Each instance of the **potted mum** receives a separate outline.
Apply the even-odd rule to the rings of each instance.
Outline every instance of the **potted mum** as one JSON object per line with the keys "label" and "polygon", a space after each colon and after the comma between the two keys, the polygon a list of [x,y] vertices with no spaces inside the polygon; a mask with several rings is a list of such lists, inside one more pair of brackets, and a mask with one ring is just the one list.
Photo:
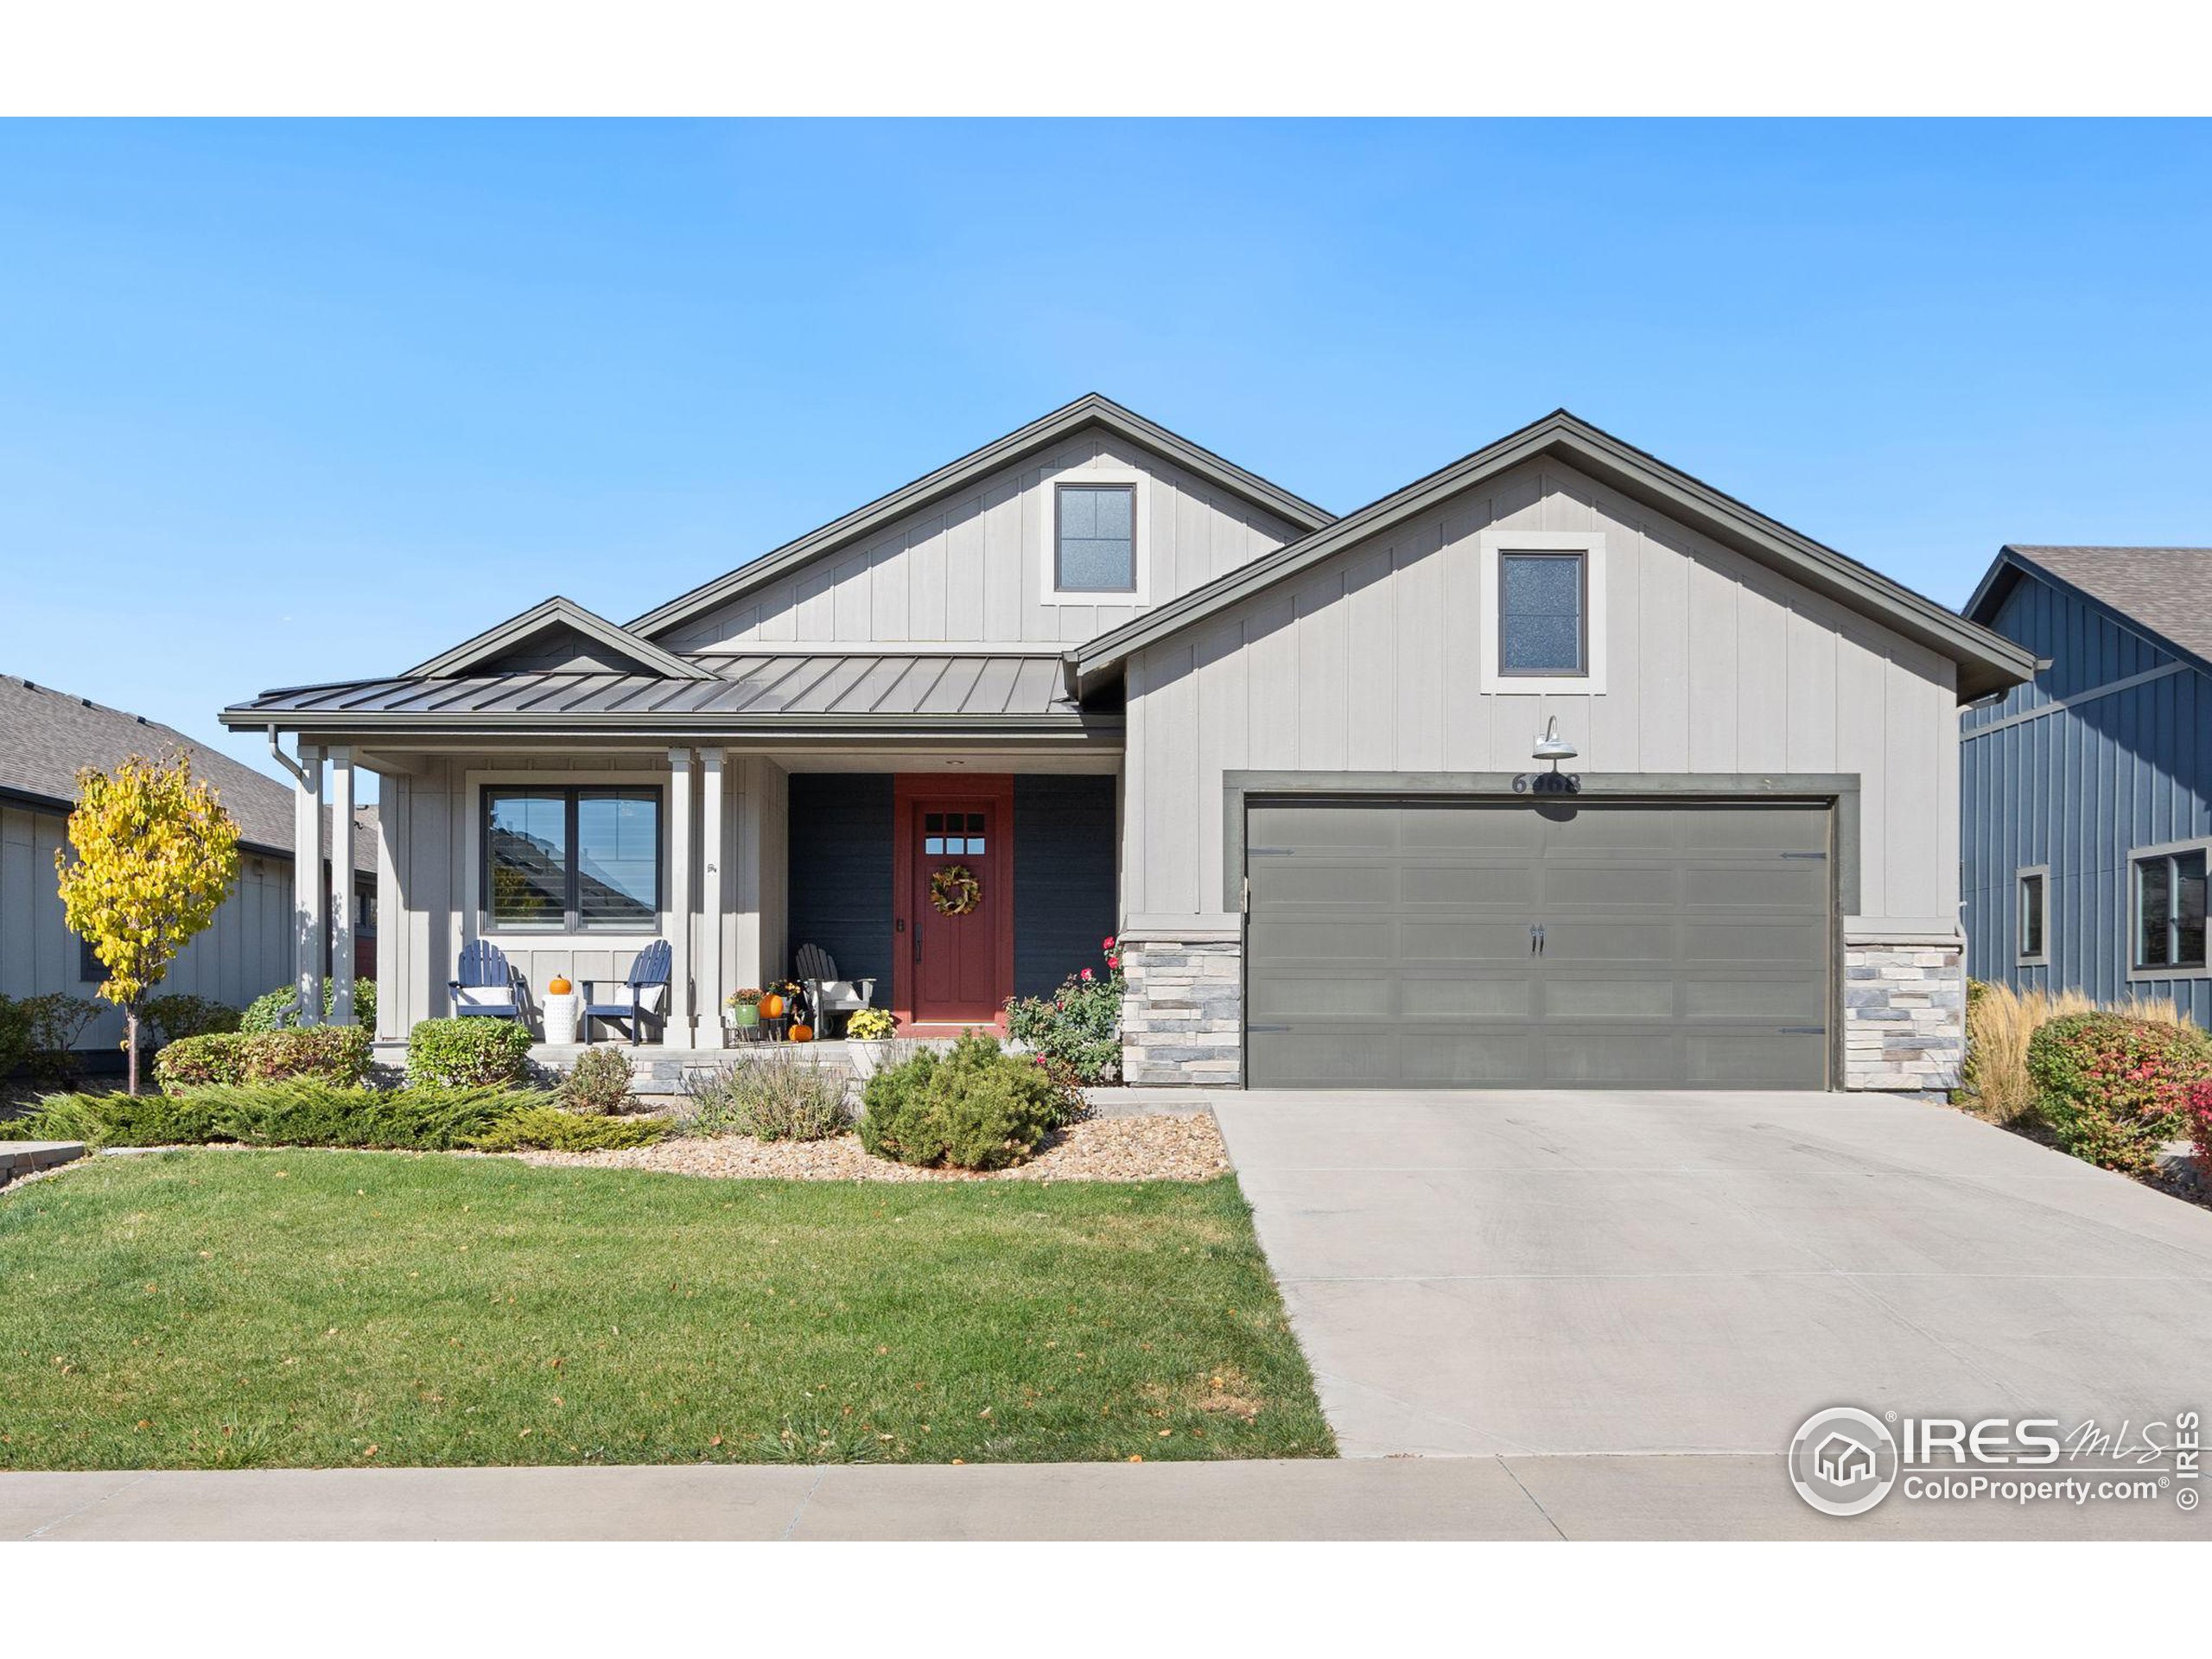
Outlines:
{"label": "potted mum", "polygon": [[885,1010],[870,1007],[855,1011],[848,1019],[845,1033],[851,1071],[855,1078],[863,1082],[875,1074],[888,1058],[897,1023],[895,1017]]}
{"label": "potted mum", "polygon": [[726,1001],[731,1027],[740,1032],[758,1028],[760,1022],[760,1004],[764,993],[757,988],[743,988],[732,992]]}

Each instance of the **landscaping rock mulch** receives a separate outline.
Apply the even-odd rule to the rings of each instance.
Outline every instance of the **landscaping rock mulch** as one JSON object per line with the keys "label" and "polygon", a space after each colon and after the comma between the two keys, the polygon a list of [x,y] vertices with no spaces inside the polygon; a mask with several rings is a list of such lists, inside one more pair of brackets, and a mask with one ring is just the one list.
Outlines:
{"label": "landscaping rock mulch", "polygon": [[1228,1173],[1231,1164],[1211,1115],[1092,1117],[1053,1134],[1032,1162],[1001,1171],[982,1173],[914,1167],[869,1155],[854,1134],[817,1142],[761,1142],[741,1136],[670,1140],[648,1147],[591,1153],[522,1152],[505,1155],[541,1165],[654,1170],[713,1178],[887,1181],[895,1182],[1001,1179],[1045,1181],[1205,1181]]}

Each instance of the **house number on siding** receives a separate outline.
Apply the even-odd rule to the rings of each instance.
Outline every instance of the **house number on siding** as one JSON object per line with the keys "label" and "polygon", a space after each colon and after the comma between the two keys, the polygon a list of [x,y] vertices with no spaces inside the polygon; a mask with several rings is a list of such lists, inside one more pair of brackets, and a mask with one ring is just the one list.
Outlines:
{"label": "house number on siding", "polygon": [[1513,790],[1517,793],[1556,794],[1578,794],[1582,783],[1579,774],[1547,772],[1517,774],[1513,780]]}

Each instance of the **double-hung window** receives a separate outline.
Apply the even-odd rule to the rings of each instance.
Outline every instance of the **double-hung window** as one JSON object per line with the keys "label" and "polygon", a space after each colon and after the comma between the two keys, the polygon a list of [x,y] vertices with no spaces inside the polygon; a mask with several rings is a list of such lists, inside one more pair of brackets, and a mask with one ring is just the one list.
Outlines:
{"label": "double-hung window", "polygon": [[661,791],[648,787],[550,786],[488,786],[484,791],[482,868],[484,925],[486,930],[575,931],[599,929],[634,931],[658,927],[662,889]]}
{"label": "double-hung window", "polygon": [[2133,862],[2134,928],[2133,971],[2145,974],[2202,970],[2206,967],[2207,851],[2202,845],[2137,855]]}

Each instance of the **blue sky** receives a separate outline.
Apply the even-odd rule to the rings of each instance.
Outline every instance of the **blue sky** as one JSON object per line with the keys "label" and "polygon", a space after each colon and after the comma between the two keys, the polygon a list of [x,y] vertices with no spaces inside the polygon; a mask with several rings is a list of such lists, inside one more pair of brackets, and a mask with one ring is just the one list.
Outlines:
{"label": "blue sky", "polygon": [[398,670],[556,590],[621,621],[1087,390],[1099,390],[1328,507],[1348,510],[1562,404],[1789,524],[1954,604],[2005,540],[2212,543],[2212,125],[2141,124],[24,124],[0,129],[0,668],[162,719],[258,763],[258,741],[221,735],[213,709],[263,687]]}

